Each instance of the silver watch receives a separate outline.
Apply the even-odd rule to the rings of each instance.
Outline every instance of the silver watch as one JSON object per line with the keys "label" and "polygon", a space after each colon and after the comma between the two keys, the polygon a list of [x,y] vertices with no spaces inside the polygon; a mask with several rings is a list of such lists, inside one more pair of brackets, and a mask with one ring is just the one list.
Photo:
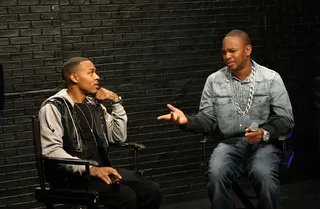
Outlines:
{"label": "silver watch", "polygon": [[263,129],[262,128],[263,133],[263,137],[262,140],[266,142],[268,141],[270,137],[270,133],[267,131]]}

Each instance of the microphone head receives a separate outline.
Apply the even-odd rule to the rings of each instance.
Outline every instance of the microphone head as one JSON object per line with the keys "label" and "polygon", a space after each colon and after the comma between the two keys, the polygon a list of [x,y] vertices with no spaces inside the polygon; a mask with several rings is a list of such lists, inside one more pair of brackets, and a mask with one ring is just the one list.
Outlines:
{"label": "microphone head", "polygon": [[250,128],[249,126],[250,131],[254,132],[258,130],[259,126],[256,122],[253,122],[250,126]]}

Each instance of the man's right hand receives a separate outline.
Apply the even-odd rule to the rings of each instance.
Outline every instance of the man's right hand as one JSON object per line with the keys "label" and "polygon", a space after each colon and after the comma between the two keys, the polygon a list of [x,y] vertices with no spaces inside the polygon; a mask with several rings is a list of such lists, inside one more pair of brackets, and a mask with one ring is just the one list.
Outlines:
{"label": "man's right hand", "polygon": [[172,111],[168,114],[162,115],[157,118],[159,120],[170,120],[179,125],[184,125],[188,123],[188,119],[187,118],[183,112],[177,108],[176,108],[170,104],[167,104],[167,107]]}
{"label": "man's right hand", "polygon": [[110,179],[109,175],[113,175],[116,177],[114,178],[120,179],[122,178],[118,172],[117,171],[117,170],[111,167],[98,167],[92,166],[90,169],[90,175],[96,177],[100,178],[101,179],[108,184],[112,184],[112,180]]}

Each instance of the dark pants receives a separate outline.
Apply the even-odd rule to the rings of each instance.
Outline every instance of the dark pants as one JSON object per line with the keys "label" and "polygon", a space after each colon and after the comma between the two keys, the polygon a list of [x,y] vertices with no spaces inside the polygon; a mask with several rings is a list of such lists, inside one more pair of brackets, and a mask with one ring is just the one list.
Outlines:
{"label": "dark pants", "polygon": [[[158,209],[160,204],[162,195],[161,194],[159,186],[153,182],[144,178],[143,177],[125,169],[117,169],[119,173],[122,177],[120,184],[107,184],[100,179],[95,177],[91,177],[88,183],[90,191],[91,190],[99,192],[99,204],[104,205],[108,208],[113,209]],[[82,189],[86,186],[81,182],[86,182],[85,180],[81,181],[80,179],[74,179],[71,181],[69,181],[69,187],[76,189]]]}

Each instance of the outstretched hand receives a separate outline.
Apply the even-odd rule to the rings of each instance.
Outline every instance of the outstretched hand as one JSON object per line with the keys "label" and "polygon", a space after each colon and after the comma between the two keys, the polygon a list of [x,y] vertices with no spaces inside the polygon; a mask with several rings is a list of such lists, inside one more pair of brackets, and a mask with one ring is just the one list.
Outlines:
{"label": "outstretched hand", "polygon": [[159,120],[168,120],[172,121],[176,124],[180,125],[184,125],[188,123],[188,119],[187,118],[183,112],[177,108],[176,108],[170,104],[167,104],[167,107],[172,111],[168,114],[162,115],[157,118]]}

